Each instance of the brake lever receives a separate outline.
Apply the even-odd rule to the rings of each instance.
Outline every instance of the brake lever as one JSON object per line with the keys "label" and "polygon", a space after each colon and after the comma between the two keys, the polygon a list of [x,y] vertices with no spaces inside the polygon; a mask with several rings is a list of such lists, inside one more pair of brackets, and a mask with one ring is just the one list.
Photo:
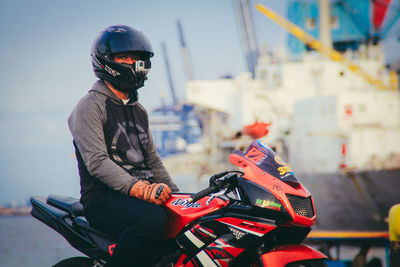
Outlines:
{"label": "brake lever", "polygon": [[224,188],[224,189],[216,193],[210,194],[210,196],[206,203],[207,207],[209,205],[212,200],[216,197],[217,197],[221,196],[225,194],[227,190],[227,188]]}

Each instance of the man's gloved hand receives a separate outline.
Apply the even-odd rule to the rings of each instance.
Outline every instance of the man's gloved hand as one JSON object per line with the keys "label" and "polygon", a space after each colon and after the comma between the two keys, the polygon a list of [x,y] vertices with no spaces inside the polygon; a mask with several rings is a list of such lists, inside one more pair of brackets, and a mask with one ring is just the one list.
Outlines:
{"label": "man's gloved hand", "polygon": [[162,183],[156,183],[150,184],[149,182],[140,180],[133,185],[130,191],[130,196],[136,197],[136,198],[153,203],[157,205],[161,205],[169,199],[171,194],[171,190],[166,184]]}

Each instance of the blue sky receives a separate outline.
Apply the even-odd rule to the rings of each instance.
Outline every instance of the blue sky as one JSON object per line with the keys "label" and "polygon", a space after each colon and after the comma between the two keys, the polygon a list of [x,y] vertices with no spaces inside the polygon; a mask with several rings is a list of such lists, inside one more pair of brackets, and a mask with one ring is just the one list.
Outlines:
{"label": "blue sky", "polygon": [[[145,87],[140,90],[140,100],[149,111],[160,104],[160,92],[169,93],[167,77],[162,54],[161,42],[165,41],[175,86],[179,98],[184,97],[184,73],[176,24],[177,18],[181,20],[192,61],[195,79],[214,79],[226,74],[236,75],[246,70],[233,8],[231,0],[167,0],[118,0],[114,1],[94,0],[79,1],[75,0],[0,0],[0,204],[13,200],[22,201],[32,195],[63,194],[79,196],[79,181],[71,138],[66,122],[68,115],[76,103],[88,90],[95,79],[92,72],[89,52],[93,40],[97,33],[107,26],[115,24],[127,24],[143,30],[152,43],[155,55],[152,61],[152,69]],[[286,33],[254,10],[255,23],[259,44],[266,43],[272,51],[284,45]],[[286,1],[274,0],[261,0],[256,2],[264,4],[284,16]],[[388,44],[388,50],[393,51],[397,46],[397,41],[393,38]]]}

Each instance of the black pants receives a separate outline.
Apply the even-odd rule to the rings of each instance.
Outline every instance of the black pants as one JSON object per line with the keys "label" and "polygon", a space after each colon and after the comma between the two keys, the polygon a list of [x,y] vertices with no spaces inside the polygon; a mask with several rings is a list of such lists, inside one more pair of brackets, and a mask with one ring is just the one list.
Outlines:
{"label": "black pants", "polygon": [[91,207],[86,210],[85,214],[91,226],[99,230],[114,236],[117,240],[117,244],[114,249],[113,254],[106,267],[119,267],[144,266],[146,261],[148,261],[152,254],[152,249],[160,240],[163,234],[167,219],[166,213],[162,207],[154,204],[130,197],[114,191],[109,191],[99,197]]}

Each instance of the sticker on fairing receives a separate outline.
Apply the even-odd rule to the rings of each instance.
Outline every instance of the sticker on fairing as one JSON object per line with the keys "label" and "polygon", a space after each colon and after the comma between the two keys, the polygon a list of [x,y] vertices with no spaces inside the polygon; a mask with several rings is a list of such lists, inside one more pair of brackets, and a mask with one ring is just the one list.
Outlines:
{"label": "sticker on fairing", "polygon": [[294,175],[294,173],[289,165],[284,162],[277,154],[274,158],[275,162],[281,166],[277,168],[278,171],[281,178],[284,178],[290,175]]}
{"label": "sticker on fairing", "polygon": [[196,202],[193,203],[188,200],[189,199],[183,199],[179,198],[175,200],[171,203],[174,206],[182,206],[182,209],[195,208],[200,208],[202,207],[200,203]]}
{"label": "sticker on fairing", "polygon": [[271,201],[267,200],[257,199],[255,203],[255,205],[261,207],[266,208],[270,208],[276,210],[281,210],[281,204]]}
{"label": "sticker on fairing", "polygon": [[251,150],[246,153],[245,157],[252,161],[257,165],[260,165],[268,156],[264,154],[264,153],[257,149],[258,148],[253,147]]}
{"label": "sticker on fairing", "polygon": [[282,166],[278,168],[279,174],[282,176],[288,173],[292,173],[292,172],[291,168],[287,165],[286,166]]}

